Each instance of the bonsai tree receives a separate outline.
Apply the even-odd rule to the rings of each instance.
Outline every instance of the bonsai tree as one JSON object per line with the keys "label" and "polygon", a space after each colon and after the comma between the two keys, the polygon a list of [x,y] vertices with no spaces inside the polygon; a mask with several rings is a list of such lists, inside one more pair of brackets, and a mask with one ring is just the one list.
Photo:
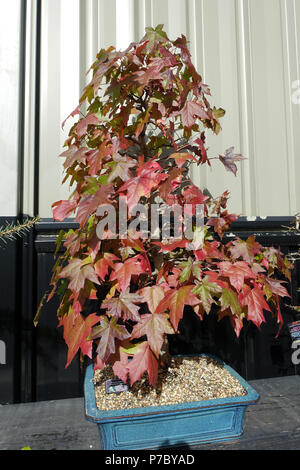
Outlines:
{"label": "bonsai tree", "polygon": [[49,301],[57,291],[61,299],[57,314],[68,349],[67,366],[78,351],[94,360],[96,370],[110,364],[116,376],[125,382],[129,378],[131,386],[147,372],[151,386],[155,386],[159,367],[167,367],[167,335],[178,334],[185,307],[189,304],[200,319],[209,314],[213,304],[218,308],[218,320],[228,316],[238,337],[245,321],[251,321],[258,327],[265,321],[264,310],[271,311],[281,327],[280,298],[289,294],[281,281],[276,279],[279,273],[290,279],[291,265],[276,248],[263,248],[252,236],[245,240],[236,238],[225,244],[221,238],[237,216],[227,212],[228,191],[217,198],[202,192],[189,177],[190,166],[220,164],[236,175],[236,163],[244,158],[230,148],[218,156],[209,156],[206,144],[206,132],[219,133],[221,129],[219,121],[226,111],[210,105],[210,91],[195,68],[184,35],[171,42],[160,24],[154,29],[149,27],[139,43],[131,43],[125,51],[119,52],[113,47],[101,49],[91,69],[93,78],[86,87],[77,107],[69,116],[78,116],[78,121],[71,127],[63,154],[65,174],[63,182],[68,181],[73,190],[68,200],[61,200],[53,204],[54,219],[61,221],[74,215],[79,228],[60,233],[57,242],[57,254],[63,242],[64,251],[57,258],[51,282],[52,290],[46,296]]}

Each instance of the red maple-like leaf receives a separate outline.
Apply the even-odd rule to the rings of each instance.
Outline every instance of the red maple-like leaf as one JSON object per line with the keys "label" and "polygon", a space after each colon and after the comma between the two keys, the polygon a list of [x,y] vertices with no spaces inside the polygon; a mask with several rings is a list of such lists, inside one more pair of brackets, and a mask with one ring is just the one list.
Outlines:
{"label": "red maple-like leaf", "polygon": [[[133,159],[125,155],[123,157],[119,154],[115,154],[113,157],[115,164],[112,168],[112,170],[109,175],[107,180],[109,183],[113,181],[118,178],[125,182],[129,180],[132,176],[130,169],[136,166],[136,161]],[[109,164],[106,165],[109,166]]]}
{"label": "red maple-like leaf", "polygon": [[220,260],[224,259],[225,255],[217,248],[221,245],[220,244],[217,240],[210,242],[209,241],[205,241],[203,246],[202,249],[194,251],[195,256],[197,261],[198,260],[203,260],[211,258],[220,259]]}
{"label": "red maple-like leaf", "polygon": [[161,247],[160,252],[170,252],[178,248],[185,248],[188,242],[188,240],[184,239],[180,240],[176,240],[170,243],[166,240],[165,242],[154,242],[152,243]]}
{"label": "red maple-like leaf", "polygon": [[148,161],[142,168],[139,168],[137,176],[132,178],[119,188],[118,192],[121,193],[127,192],[127,200],[129,215],[132,215],[132,210],[138,203],[141,197],[145,196],[145,197],[149,196],[152,190],[158,186],[160,182],[168,178],[167,174],[161,172],[162,169],[160,165],[155,162],[149,162],[153,164],[151,164],[150,166]]}
{"label": "red maple-like leaf", "polygon": [[242,318],[236,315],[234,315],[230,317],[230,321],[233,327],[237,337],[237,339],[240,335],[240,333],[243,327],[243,322]]}
{"label": "red maple-like leaf", "polygon": [[237,291],[241,290],[244,284],[244,280],[249,278],[255,279],[256,276],[246,262],[242,261],[238,261],[233,264],[229,262],[225,261],[218,264],[220,268],[220,272],[221,276],[228,277],[232,286],[234,286]]}
{"label": "red maple-like leaf", "polygon": [[174,159],[178,167],[181,168],[188,160],[192,160],[197,163],[197,159],[191,154],[182,152],[177,152],[179,153],[174,153],[169,156],[168,159],[172,158],[173,159]]}
{"label": "red maple-like leaf", "polygon": [[90,114],[85,117],[81,119],[80,120],[76,126],[76,128],[77,134],[79,139],[85,134],[89,125],[99,125],[100,123],[100,121],[99,120],[95,114]]}
{"label": "red maple-like leaf", "polygon": [[259,287],[255,287],[251,289],[249,286],[245,286],[238,296],[239,301],[241,305],[247,307],[247,319],[250,320],[259,328],[262,322],[265,322],[265,318],[263,312],[263,310],[271,311],[268,305],[265,300],[263,292]]}
{"label": "red maple-like leaf", "polygon": [[243,320],[241,316],[237,315],[232,313],[232,310],[228,309],[223,310],[225,311],[219,311],[218,316],[218,321],[220,321],[223,317],[227,316],[228,317],[229,316],[230,321],[233,328],[235,332],[237,337],[241,336],[240,335],[240,333],[243,327]]}
{"label": "red maple-like leaf", "polygon": [[192,101],[186,101],[182,109],[173,113],[174,116],[179,115],[181,115],[181,118],[183,126],[190,128],[194,125],[195,121],[195,116],[202,119],[209,119],[209,115],[208,114],[204,109],[203,105],[199,103]]}
{"label": "red maple-like leaf", "polygon": [[271,289],[272,293],[282,297],[290,297],[287,290],[286,289],[282,284],[282,283],[286,283],[285,281],[281,281],[276,279],[274,279],[267,277],[265,281],[265,284]]}
{"label": "red maple-like leaf", "polygon": [[67,150],[60,154],[60,157],[65,157],[64,168],[66,169],[72,166],[75,162],[80,163],[86,163],[86,154],[91,150],[87,147],[78,148],[76,145],[71,145],[68,150]]}
{"label": "red maple-like leaf", "polygon": [[148,286],[141,289],[137,292],[142,296],[144,302],[146,302],[148,306],[150,312],[153,313],[155,312],[158,305],[165,295],[165,291],[162,287],[158,285],[153,285],[155,286]]}
{"label": "red maple-like leaf", "polygon": [[77,204],[76,200],[71,201],[69,200],[61,200],[52,204],[53,212],[53,219],[56,220],[60,221],[64,221],[66,217],[70,216],[75,210],[77,206]]}
{"label": "red maple-like leaf", "polygon": [[207,150],[205,146],[205,141],[206,139],[205,134],[206,133],[202,132],[200,138],[196,139],[194,142],[196,145],[197,143],[198,149],[194,152],[201,157],[201,163],[203,164],[207,162],[210,166],[210,163],[207,156]]}
{"label": "red maple-like leaf", "polygon": [[159,187],[159,194],[162,199],[169,205],[175,204],[177,200],[177,196],[171,193],[180,185],[182,178],[182,171],[178,168],[173,168],[170,173],[168,177]]}
{"label": "red maple-like leaf", "polygon": [[66,121],[71,117],[73,117],[80,114],[80,108],[81,104],[79,104],[67,117],[63,122],[62,124],[62,128],[63,130]]}
{"label": "red maple-like leaf", "polygon": [[72,257],[79,251],[80,247],[80,236],[77,232],[73,232],[66,236],[66,239],[64,243],[64,246],[69,249],[70,254]]}
{"label": "red maple-like leaf", "polygon": [[95,339],[100,337],[100,341],[97,348],[97,352],[100,358],[105,362],[106,362],[110,355],[115,353],[115,338],[122,340],[129,338],[130,334],[125,326],[118,324],[116,318],[111,318],[110,320],[106,317],[102,317],[100,324],[100,326],[94,327],[90,335],[90,339]]}
{"label": "red maple-like leaf", "polygon": [[118,377],[125,383],[127,382],[128,374],[128,367],[127,369],[128,361],[128,354],[122,350],[122,347],[119,347],[119,352],[120,360],[116,360],[113,364],[112,366],[115,376]]}
{"label": "red maple-like leaf", "polygon": [[239,239],[233,241],[228,243],[229,250],[234,260],[241,258],[248,263],[253,263],[255,255],[261,252],[262,247],[259,243],[255,241],[255,238],[252,234],[246,241]]}
{"label": "red maple-like leaf", "polygon": [[155,354],[158,358],[162,346],[164,341],[165,334],[173,334],[174,331],[169,322],[167,314],[153,313],[155,314],[145,314],[141,316],[140,320],[134,327],[131,335],[131,339],[139,338],[145,335],[147,336],[147,339],[151,349]]}
{"label": "red maple-like leaf", "polygon": [[84,319],[81,314],[77,315],[72,311],[63,317],[60,321],[58,326],[64,326],[64,331],[63,336],[68,347],[67,363],[65,367],[67,367],[71,362],[79,349],[80,348],[83,354],[91,358],[92,356],[92,341],[87,340],[90,334],[92,327],[99,321],[99,317],[95,313],[90,315]]}
{"label": "red maple-like leaf", "polygon": [[119,284],[121,291],[125,291],[130,285],[132,275],[139,275],[145,273],[146,261],[144,256],[140,255],[137,255],[128,259],[123,263],[116,263],[114,266],[114,270],[111,275],[109,280],[117,280]]}
{"label": "red maple-like leaf", "polygon": [[77,213],[75,220],[77,222],[81,225],[84,225],[90,216],[97,211],[97,209],[101,204],[105,204],[111,202],[109,198],[111,196],[113,189],[113,185],[101,185],[99,190],[94,194],[86,197],[81,200],[78,206]]}
{"label": "red maple-like leaf", "polygon": [[205,202],[208,198],[208,196],[205,196],[202,192],[196,185],[192,184],[190,184],[187,189],[183,192],[183,198],[185,203],[190,204],[204,204]]}
{"label": "red maple-like leaf", "polygon": [[144,70],[140,70],[134,73],[135,80],[140,84],[146,86],[147,86],[150,81],[153,80],[158,80],[162,77],[161,76],[160,72],[165,65],[164,61],[165,60],[161,59],[152,63],[149,67]]}
{"label": "red maple-like leaf", "polygon": [[88,257],[85,261],[78,258],[74,258],[69,261],[67,266],[58,274],[58,278],[68,278],[69,280],[68,288],[74,292],[78,292],[84,288],[85,282],[87,279],[94,283],[100,284],[98,277],[93,267],[90,263]]}
{"label": "red maple-like leaf", "polygon": [[208,197],[204,195],[200,189],[196,186],[194,184],[190,184],[187,189],[184,190],[182,194],[182,198],[184,202],[185,205],[184,214],[191,217],[195,214],[197,205],[198,206],[203,206],[203,215],[204,217],[204,212],[205,202],[207,201]]}
{"label": "red maple-like leaf", "polygon": [[209,280],[209,282],[214,283],[215,283],[223,289],[227,288],[229,287],[228,282],[223,280],[219,278],[221,274],[215,271],[204,271],[204,274],[208,276]]}
{"label": "red maple-like leaf", "polygon": [[145,341],[139,345],[138,352],[134,354],[132,360],[128,363],[127,368],[129,373],[130,381],[131,386],[137,381],[141,379],[145,372],[147,371],[150,385],[155,386],[157,380],[158,372],[158,361],[151,349],[147,341]]}
{"label": "red maple-like leaf", "polygon": [[94,175],[98,175],[100,170],[101,170],[103,163],[111,153],[111,146],[109,145],[110,141],[105,139],[100,145],[99,148],[94,149],[87,153],[86,156],[87,163],[89,167],[89,175],[94,176]]}
{"label": "red maple-like leaf", "polygon": [[221,213],[219,217],[214,217],[209,219],[207,223],[207,225],[215,227],[214,228],[214,230],[219,236],[222,239],[224,235],[224,232],[228,229],[232,222],[236,221],[238,217],[238,216],[234,214],[230,214],[229,215],[227,211],[225,211]]}
{"label": "red maple-like leaf", "polygon": [[108,273],[109,267],[113,269],[114,267],[114,262],[120,260],[119,258],[111,253],[105,252],[101,258],[95,263],[94,267],[96,272],[100,278],[104,281],[105,277]]}
{"label": "red maple-like leaf", "polygon": [[180,289],[171,289],[166,293],[165,297],[159,304],[156,310],[157,313],[166,311],[168,309],[170,312],[170,320],[176,332],[178,329],[178,323],[182,318],[185,305],[193,306],[199,304],[200,300],[195,295],[190,292],[196,286],[192,285],[189,285],[178,288]]}
{"label": "red maple-like leaf", "polygon": [[136,322],[140,322],[139,308],[141,307],[135,304],[141,304],[144,300],[142,296],[136,293],[131,293],[127,290],[126,292],[121,292],[117,297],[113,297],[106,300],[102,303],[101,308],[107,309],[108,313],[116,318],[120,318],[121,316],[125,320],[131,320]]}

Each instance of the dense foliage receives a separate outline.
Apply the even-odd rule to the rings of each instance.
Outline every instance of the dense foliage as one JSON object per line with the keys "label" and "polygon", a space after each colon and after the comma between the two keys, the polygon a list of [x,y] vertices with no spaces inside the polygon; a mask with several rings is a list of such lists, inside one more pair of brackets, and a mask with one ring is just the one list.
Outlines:
{"label": "dense foliage", "polygon": [[[246,319],[258,327],[265,321],[264,310],[272,311],[280,326],[282,322],[279,298],[289,294],[281,281],[277,280],[278,274],[290,278],[291,264],[274,248],[263,248],[252,236],[245,241],[236,238],[225,244],[222,240],[224,233],[237,217],[226,210],[228,191],[216,198],[205,194],[189,179],[190,164],[211,166],[214,160],[221,162],[229,172],[237,173],[236,162],[244,158],[231,148],[218,156],[209,157],[206,145],[206,131],[218,134],[221,128],[219,120],[226,113],[222,108],[210,107],[210,91],[193,65],[185,36],[170,41],[160,25],[156,29],[148,28],[140,43],[131,43],[126,51],[118,52],[112,47],[100,50],[92,67],[92,79],[85,89],[78,107],[69,115],[80,119],[72,126],[63,152],[65,175],[63,183],[69,180],[73,190],[69,200],[53,203],[54,219],[61,221],[73,215],[80,228],[59,234],[57,250],[62,242],[66,250],[57,259],[51,283],[53,287],[48,300],[57,292],[61,297],[58,315],[68,349],[67,366],[78,351],[95,359],[96,369],[111,363],[115,375],[126,381],[129,375],[131,385],[148,372],[150,384],[155,385],[159,365],[163,364],[167,335],[178,333],[185,306],[189,304],[200,319],[209,314],[213,305],[217,307],[218,320],[228,316],[238,337]],[[162,208],[183,206],[193,225],[192,238],[170,236],[159,241],[142,230],[136,236],[131,224],[136,218],[135,206],[140,203],[149,208],[151,204],[163,203]],[[127,237],[113,237],[110,225],[100,240],[96,228],[106,218],[108,212],[98,213],[99,207],[115,208],[117,233],[120,228],[120,200],[126,201],[129,227]],[[200,205],[204,211],[204,224],[196,225],[196,208]],[[173,225],[183,219],[174,211]]]}

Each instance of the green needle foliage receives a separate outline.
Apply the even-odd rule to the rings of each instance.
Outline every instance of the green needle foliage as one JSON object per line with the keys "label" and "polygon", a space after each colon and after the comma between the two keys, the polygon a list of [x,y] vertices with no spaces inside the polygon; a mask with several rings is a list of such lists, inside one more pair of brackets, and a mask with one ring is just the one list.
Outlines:
{"label": "green needle foliage", "polygon": [[7,243],[7,240],[11,240],[16,239],[16,236],[21,236],[25,233],[29,231],[34,225],[34,224],[40,220],[40,217],[36,217],[32,218],[28,218],[22,223],[18,222],[14,225],[13,223],[9,224],[8,222],[6,226],[1,226],[0,229],[0,240],[5,242],[3,243]]}

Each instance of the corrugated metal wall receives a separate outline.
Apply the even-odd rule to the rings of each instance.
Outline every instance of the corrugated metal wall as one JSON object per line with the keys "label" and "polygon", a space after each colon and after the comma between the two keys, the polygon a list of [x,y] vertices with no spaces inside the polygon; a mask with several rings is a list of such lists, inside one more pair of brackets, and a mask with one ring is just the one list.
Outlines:
{"label": "corrugated metal wall", "polygon": [[[19,129],[20,107],[19,95],[20,85],[20,76],[19,71],[21,59],[20,34],[21,26],[21,0],[12,0],[9,2],[0,1],[1,12],[5,10],[7,15],[0,15],[0,107],[1,111],[0,116],[0,151],[1,173],[0,196],[0,216],[16,216],[18,203],[17,198],[18,182],[19,140]],[[6,21],[9,16],[10,22]]]}
{"label": "corrugated metal wall", "polygon": [[[195,180],[216,196],[226,189],[232,191],[231,210],[240,214],[250,216],[294,215],[300,209],[300,186],[297,181],[300,174],[300,106],[297,102],[300,86],[299,56],[300,34],[297,24],[300,20],[300,3],[295,0],[42,0],[40,103],[39,214],[43,217],[51,217],[50,203],[66,196],[68,190],[60,185],[62,169],[61,161],[58,157],[68,130],[62,131],[61,122],[75,107],[86,79],[85,74],[99,49],[113,44],[119,49],[125,48],[131,40],[139,40],[144,33],[145,26],[163,23],[171,39],[182,33],[188,37],[194,62],[212,91],[212,102],[226,109],[227,113],[223,121],[223,132],[217,137],[212,137],[209,141],[211,155],[217,155],[232,145],[249,159],[243,162],[237,178],[225,171],[217,161],[214,171],[204,168],[197,169],[193,175]],[[33,112],[28,101],[27,114],[27,138],[33,130],[29,122]],[[35,76],[27,61],[27,92]],[[32,181],[27,173],[25,193],[29,195],[32,190]],[[28,2],[31,15],[35,14],[35,0]],[[32,32],[32,17],[28,15],[28,38]],[[32,152],[29,145],[26,154],[29,169]],[[28,196],[27,212],[32,212],[32,198]]]}

